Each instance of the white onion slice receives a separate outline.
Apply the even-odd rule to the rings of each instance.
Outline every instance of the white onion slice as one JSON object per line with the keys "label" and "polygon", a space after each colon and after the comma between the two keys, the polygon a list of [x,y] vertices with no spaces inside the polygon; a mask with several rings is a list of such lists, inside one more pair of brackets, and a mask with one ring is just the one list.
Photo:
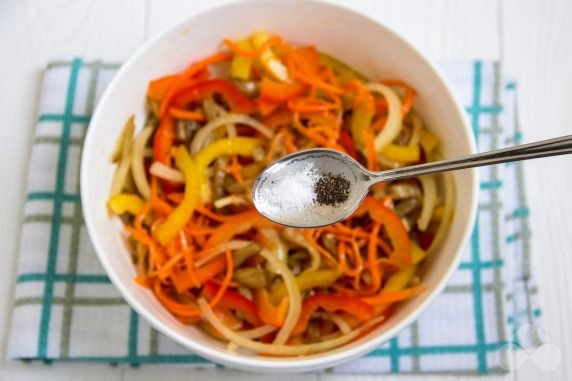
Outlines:
{"label": "white onion slice", "polygon": [[144,128],[136,139],[133,145],[131,155],[131,168],[134,181],[137,188],[142,197],[146,200],[150,198],[150,187],[145,173],[144,164],[144,150],[148,140],[153,132],[153,127],[149,125]]}
{"label": "white onion slice", "polygon": [[257,339],[277,330],[277,328],[273,326],[269,325],[265,325],[249,330],[238,331],[237,334],[238,334],[245,338],[250,339]]}
{"label": "white onion slice", "polygon": [[223,126],[231,124],[241,124],[250,126],[268,138],[273,137],[273,132],[263,124],[254,118],[241,114],[228,113],[208,123],[199,129],[194,138],[191,144],[191,151],[192,155],[196,155],[204,146],[205,139],[216,129]]}
{"label": "white onion slice", "polygon": [[229,195],[229,196],[217,199],[218,200],[214,201],[214,206],[219,209],[230,205],[242,205],[247,204],[247,201],[242,197],[238,195]]}
{"label": "white onion slice", "polygon": [[365,85],[367,90],[378,93],[384,96],[388,104],[388,115],[386,123],[383,129],[375,138],[375,148],[378,153],[386,146],[394,141],[400,133],[402,126],[402,120],[401,109],[402,103],[398,95],[389,87],[380,83],[369,83]]}
{"label": "white onion slice", "polygon": [[154,161],[150,167],[149,172],[153,175],[166,180],[177,183],[184,183],[185,179],[183,173],[162,163],[158,161]]}
{"label": "white onion slice", "polygon": [[412,134],[410,139],[408,143],[409,146],[413,146],[418,145],[420,140],[421,132],[423,125],[421,119],[417,114],[412,112],[413,113],[410,113],[412,120]]}
{"label": "white onion slice", "polygon": [[421,182],[423,194],[422,209],[419,217],[417,221],[417,225],[420,231],[425,231],[428,226],[436,204],[437,198],[437,192],[435,178],[430,175],[424,176],[418,178]]}
{"label": "white onion slice", "polygon": [[241,347],[252,350],[259,353],[265,353],[274,355],[289,356],[295,356],[306,355],[311,353],[322,352],[338,347],[345,344],[358,337],[377,324],[384,320],[384,316],[379,316],[371,320],[360,327],[344,335],[336,337],[336,338],[318,343],[297,345],[286,345],[268,344],[254,341],[243,337],[230,329],[217,319],[207,302],[201,298],[198,303],[203,313],[203,317],[218,331],[228,340]]}
{"label": "white onion slice", "polygon": [[267,249],[262,249],[259,254],[267,260],[271,265],[282,277],[287,290],[289,299],[288,310],[284,323],[280,329],[273,343],[273,344],[280,345],[285,344],[292,332],[299,318],[301,311],[301,306],[302,302],[300,293],[293,274],[286,264],[279,260],[276,255]]}
{"label": "white onion slice", "polygon": [[232,240],[230,241],[216,246],[209,250],[211,252],[205,257],[200,259],[195,262],[195,266],[198,268],[202,266],[210,261],[219,255],[225,252],[227,248],[230,250],[238,250],[243,248],[247,246],[253,242],[245,240]]}
{"label": "white onion slice", "polygon": [[455,190],[453,180],[451,173],[443,173],[444,202],[443,206],[444,208],[443,217],[440,224],[436,234],[430,246],[427,250],[427,254],[429,255],[436,249],[447,233],[452,220],[453,215],[453,211],[455,199]]}
{"label": "white onion slice", "polygon": [[326,320],[329,320],[335,324],[338,328],[342,334],[346,334],[350,332],[351,332],[351,328],[347,322],[341,317],[338,315],[334,313],[317,313],[316,316]]}

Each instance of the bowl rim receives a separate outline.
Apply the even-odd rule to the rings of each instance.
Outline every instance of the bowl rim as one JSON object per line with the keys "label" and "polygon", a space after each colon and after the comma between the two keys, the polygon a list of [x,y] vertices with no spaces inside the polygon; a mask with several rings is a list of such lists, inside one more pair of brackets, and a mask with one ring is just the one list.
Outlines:
{"label": "bowl rim", "polygon": [[[478,172],[474,169],[468,169],[473,185],[467,195],[471,201],[468,217],[457,245],[457,250],[438,283],[432,287],[428,296],[408,315],[383,334],[372,338],[355,347],[333,353],[329,356],[292,358],[287,359],[256,357],[248,358],[238,357],[229,352],[223,352],[192,341],[184,340],[178,333],[174,332],[140,303],[136,295],[130,293],[122,284],[121,278],[114,270],[112,265],[107,261],[99,242],[91,210],[86,203],[82,203],[82,207],[86,228],[99,260],[112,283],[129,305],[153,327],[179,344],[206,359],[240,369],[252,371],[276,373],[312,371],[338,365],[363,355],[395,336],[414,321],[442,291],[459,264],[463,251],[467,246],[476,219],[478,200]],[[471,153],[476,153],[476,145],[466,113],[451,88],[448,82],[429,58],[392,28],[359,10],[352,8],[348,5],[335,3],[327,0],[305,0],[309,2],[334,8],[371,21],[391,35],[408,48],[412,50],[439,80],[448,94],[463,125],[463,131]],[[142,44],[124,63],[115,75],[105,90],[93,113],[89,126],[97,125],[102,111],[102,105],[106,103],[118,81],[150,46],[203,13],[214,12],[222,8],[242,3],[251,3],[270,2],[266,0],[226,0],[218,4],[187,13]],[[87,156],[91,149],[94,129],[90,127],[87,131],[82,152],[80,170],[80,187],[81,199],[90,200],[89,194],[87,170]],[[269,0],[276,3],[280,0]]]}

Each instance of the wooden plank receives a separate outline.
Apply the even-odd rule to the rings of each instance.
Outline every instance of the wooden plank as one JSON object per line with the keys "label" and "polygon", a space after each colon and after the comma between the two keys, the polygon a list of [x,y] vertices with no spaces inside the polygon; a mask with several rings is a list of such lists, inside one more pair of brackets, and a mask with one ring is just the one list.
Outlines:
{"label": "wooden plank", "polygon": [[[0,269],[0,335],[2,341],[0,348],[0,358],[4,358],[8,327],[11,314],[11,302],[16,271],[21,216],[25,192],[28,160],[35,123],[42,72],[48,60],[78,56],[88,59],[96,58],[115,61],[126,59],[143,41],[144,8],[138,0],[65,2],[38,2],[9,0],[3,2],[0,14],[0,44],[6,53],[2,57],[3,87],[5,91],[0,92],[0,111],[3,116],[3,126],[0,130],[0,142],[4,160],[0,161],[0,172],[3,196],[0,200],[0,232],[3,245],[4,261]],[[18,374],[20,368],[10,368],[13,375]],[[24,366],[22,375],[33,374]]]}
{"label": "wooden plank", "polygon": [[[498,20],[498,7],[497,0],[470,1],[450,0],[437,0],[429,2],[422,0],[388,0],[384,1],[366,0],[359,1],[343,0],[332,0],[333,3],[352,8],[383,22],[406,38],[422,51],[436,60],[484,58],[482,59],[499,59]],[[201,0],[191,2],[184,0],[151,0],[149,32],[151,36],[192,11],[198,11],[224,2],[220,0],[207,1]],[[372,46],[372,49],[384,48]]]}
{"label": "wooden plank", "polygon": [[[518,88],[520,119],[524,137],[527,142],[569,134],[572,126],[572,115],[569,111],[569,90],[572,85],[572,53],[570,49],[572,42],[572,26],[569,21],[569,16],[572,12],[572,3],[565,0],[552,1],[548,4],[540,0],[528,1],[502,0],[503,31],[503,54],[506,71],[518,77]],[[548,335],[561,351],[566,360],[572,352],[572,327],[569,320],[572,315],[572,296],[569,291],[572,286],[570,271],[572,267],[572,241],[570,212],[572,208],[572,199],[569,194],[572,187],[570,172],[572,158],[568,156],[526,162],[526,178],[531,216],[533,266],[538,276],[543,313],[543,327]],[[519,379],[571,379],[572,369],[570,362],[565,360],[556,371],[546,372],[529,361],[518,371]]]}

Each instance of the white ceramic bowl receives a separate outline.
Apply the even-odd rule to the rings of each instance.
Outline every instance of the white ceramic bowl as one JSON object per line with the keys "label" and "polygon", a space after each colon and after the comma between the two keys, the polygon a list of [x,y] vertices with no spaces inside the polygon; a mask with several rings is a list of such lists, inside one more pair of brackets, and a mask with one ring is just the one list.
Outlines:
{"label": "white ceramic bowl", "polygon": [[441,137],[444,157],[466,155],[475,152],[473,137],[462,109],[442,77],[426,58],[389,28],[366,16],[340,6],[318,1],[282,1],[251,0],[222,5],[187,17],[149,41],[125,63],[105,92],[93,116],[84,146],[81,173],[81,194],[85,221],[97,253],[110,279],[131,306],[154,327],[198,355],[221,364],[256,372],[300,372],[330,367],[366,354],[394,336],[413,321],[442,289],[459,262],[461,253],[467,242],[475,216],[477,196],[477,173],[471,170],[454,173],[457,195],[454,221],[446,239],[424,274],[423,283],[429,286],[428,292],[402,303],[387,321],[364,337],[340,348],[325,353],[297,358],[276,358],[228,352],[225,345],[202,333],[199,329],[181,324],[156,300],[152,293],[133,282],[135,271],[126,248],[119,234],[120,226],[108,216],[105,206],[114,169],[109,159],[116,139],[126,119],[132,114],[136,114],[136,125],[141,129],[145,116],[144,106],[147,83],[152,79],[183,70],[191,62],[217,50],[223,38],[244,36],[256,30],[265,29],[279,34],[291,43],[316,45],[319,49],[338,57],[372,78],[400,78],[413,85],[419,94],[415,106],[433,132]]}

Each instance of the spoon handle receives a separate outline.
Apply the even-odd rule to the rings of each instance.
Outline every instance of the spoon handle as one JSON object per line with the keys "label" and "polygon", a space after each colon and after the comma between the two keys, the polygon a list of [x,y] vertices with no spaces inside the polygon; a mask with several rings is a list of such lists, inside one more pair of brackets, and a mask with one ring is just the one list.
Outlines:
{"label": "spoon handle", "polygon": [[376,182],[395,180],[432,174],[455,170],[470,168],[488,165],[560,155],[572,153],[572,135],[567,135],[562,137],[491,151],[454,159],[433,162],[407,167],[371,173],[371,182]]}

